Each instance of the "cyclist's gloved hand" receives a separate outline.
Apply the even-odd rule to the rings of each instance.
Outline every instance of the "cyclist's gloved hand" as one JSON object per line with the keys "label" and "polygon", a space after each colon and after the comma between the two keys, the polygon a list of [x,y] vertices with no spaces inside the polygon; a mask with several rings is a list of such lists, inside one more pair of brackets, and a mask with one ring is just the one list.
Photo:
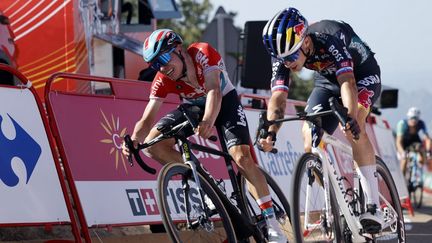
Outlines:
{"label": "cyclist's gloved hand", "polygon": [[347,131],[349,130],[353,136],[354,139],[357,140],[359,139],[360,133],[360,128],[356,120],[348,116],[348,118],[344,128],[345,131]]}

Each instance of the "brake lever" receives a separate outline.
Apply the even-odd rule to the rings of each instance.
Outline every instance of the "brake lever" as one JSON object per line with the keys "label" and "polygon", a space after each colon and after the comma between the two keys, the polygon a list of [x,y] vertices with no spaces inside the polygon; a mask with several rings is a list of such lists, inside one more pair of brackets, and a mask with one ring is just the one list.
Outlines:
{"label": "brake lever", "polygon": [[130,136],[131,135],[126,135],[124,138],[126,145],[129,148],[130,154],[128,157],[129,162],[131,166],[133,166],[132,153],[135,158],[136,161],[140,166],[143,170],[151,174],[156,174],[156,169],[153,168],[147,165],[142,159],[139,154],[139,149],[137,149],[133,146],[133,142]]}

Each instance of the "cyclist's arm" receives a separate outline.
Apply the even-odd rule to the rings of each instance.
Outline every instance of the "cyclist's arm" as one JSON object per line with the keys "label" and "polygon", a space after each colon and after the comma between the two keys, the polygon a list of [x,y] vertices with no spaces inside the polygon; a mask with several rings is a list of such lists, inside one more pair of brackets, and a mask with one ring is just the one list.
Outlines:
{"label": "cyclist's arm", "polygon": [[396,147],[399,154],[400,155],[404,155],[405,151],[403,147],[403,141],[404,125],[404,121],[402,120],[397,124],[396,139]]}
{"label": "cyclist's arm", "polygon": [[132,140],[140,142],[143,142],[150,131],[151,127],[160,108],[163,103],[163,101],[159,99],[156,99],[152,98],[147,105],[140,120],[136,123],[134,130],[131,136]]}
{"label": "cyclist's arm", "polygon": [[425,123],[421,120],[420,119],[421,125],[421,127],[419,133],[421,133],[420,136],[424,142],[426,151],[428,154],[428,156],[430,156],[431,148],[431,139],[428,133]]}
{"label": "cyclist's arm", "polygon": [[341,96],[343,104],[347,109],[348,107],[348,115],[353,119],[357,120],[358,106],[358,95],[356,82],[353,72],[348,72],[350,73],[344,73],[338,76],[337,79],[340,85],[341,89]]}
{"label": "cyclist's arm", "polygon": [[205,86],[207,94],[204,113],[202,121],[199,124],[195,132],[200,136],[206,139],[212,135],[212,129],[221,109],[222,95],[220,88],[220,77],[221,71],[217,69],[218,70],[212,70],[206,73],[204,77],[205,79]]}
{"label": "cyclist's arm", "polygon": [[[270,120],[280,119],[284,117],[287,100],[288,96],[288,92],[284,91],[274,90],[276,91],[273,91],[270,99],[268,104],[267,113],[267,119]],[[276,125],[274,125],[270,126],[269,131],[277,133],[280,127],[280,124]]]}

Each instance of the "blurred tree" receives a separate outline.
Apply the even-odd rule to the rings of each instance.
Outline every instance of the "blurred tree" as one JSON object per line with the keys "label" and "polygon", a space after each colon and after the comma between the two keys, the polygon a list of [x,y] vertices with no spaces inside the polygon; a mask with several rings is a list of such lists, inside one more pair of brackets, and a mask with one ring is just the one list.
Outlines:
{"label": "blurred tree", "polygon": [[181,0],[177,2],[184,18],[176,19],[158,20],[157,24],[158,28],[169,28],[173,30],[181,35],[184,41],[186,46],[193,42],[199,41],[204,30],[209,22],[210,13],[213,7],[209,0]]}

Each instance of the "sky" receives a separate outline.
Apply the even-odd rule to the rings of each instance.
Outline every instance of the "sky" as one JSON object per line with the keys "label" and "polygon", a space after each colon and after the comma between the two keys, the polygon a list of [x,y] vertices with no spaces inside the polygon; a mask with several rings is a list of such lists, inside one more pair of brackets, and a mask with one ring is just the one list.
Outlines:
{"label": "sky", "polygon": [[[210,0],[213,5],[215,11],[218,6],[223,6],[226,12],[237,12],[234,22],[236,26],[243,27],[245,22],[253,20],[268,20],[278,11],[287,7],[296,7],[307,18],[310,23],[325,19],[342,20],[350,24],[363,41],[367,42],[376,55],[375,56],[381,68],[381,74],[382,84],[399,89],[399,108],[383,110],[383,114],[387,116],[392,126],[396,126],[397,120],[403,118],[408,108],[413,105],[419,106],[422,111],[422,117],[429,126],[429,130],[432,130],[432,112],[426,109],[432,107],[432,73],[432,25],[431,16],[432,2],[428,0],[403,1],[397,0],[365,0],[361,1],[345,0],[292,0],[288,1],[276,0]],[[421,96],[430,98],[425,100],[418,100]],[[424,94],[418,97],[417,92]]]}

